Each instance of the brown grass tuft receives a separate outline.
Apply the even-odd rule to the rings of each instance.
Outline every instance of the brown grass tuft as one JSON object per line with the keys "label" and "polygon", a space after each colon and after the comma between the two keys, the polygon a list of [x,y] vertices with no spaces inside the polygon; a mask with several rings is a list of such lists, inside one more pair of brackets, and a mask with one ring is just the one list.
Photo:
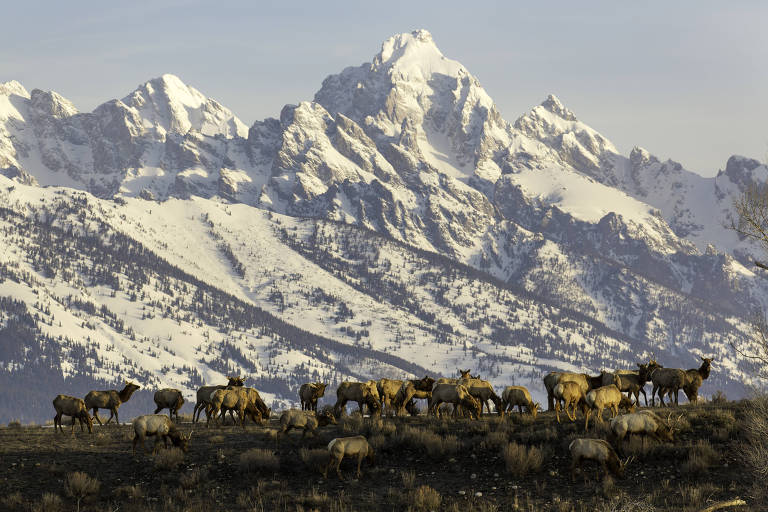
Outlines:
{"label": "brown grass tuft", "polygon": [[184,461],[184,453],[180,448],[172,447],[171,448],[160,450],[155,457],[155,468],[161,470],[176,470]]}
{"label": "brown grass tuft", "polygon": [[180,475],[179,479],[179,483],[182,488],[188,490],[196,488],[203,482],[204,482],[207,476],[207,472],[199,468],[195,468]]}
{"label": "brown grass tuft", "polygon": [[279,459],[275,453],[271,450],[257,448],[253,448],[241,454],[239,460],[239,466],[241,470],[248,472],[253,472],[261,470],[271,471],[275,471],[279,469]]}
{"label": "brown grass tuft", "polygon": [[91,495],[98,493],[100,486],[99,480],[92,478],[84,472],[72,472],[67,475],[65,490],[68,496],[69,496],[76,500],[78,512],[80,509],[80,504],[81,500]]}
{"label": "brown grass tuft", "polygon": [[412,509],[416,511],[427,511],[438,510],[442,501],[442,497],[438,491],[426,485],[422,485],[412,492]]}
{"label": "brown grass tuft", "polygon": [[699,440],[690,449],[687,460],[682,464],[682,471],[693,477],[701,476],[701,473],[707,471],[710,467],[718,462],[719,458],[717,453],[708,441],[704,440]]}
{"label": "brown grass tuft", "polygon": [[404,489],[413,489],[415,484],[416,478],[416,474],[414,470],[403,470],[401,473],[401,478]]}
{"label": "brown grass tuft", "polygon": [[515,443],[510,443],[504,449],[503,454],[507,471],[514,476],[519,478],[525,476],[530,473],[539,471],[542,467],[544,458],[542,452],[538,447],[534,446],[529,447]]}
{"label": "brown grass tuft", "polygon": [[64,506],[62,498],[58,494],[47,492],[42,495],[38,508],[37,506],[37,510],[41,512],[59,512],[63,510]]}
{"label": "brown grass tuft", "polygon": [[125,484],[120,486],[115,489],[114,494],[118,497],[125,499],[134,500],[140,499],[144,497],[144,493],[140,485],[131,485]]}

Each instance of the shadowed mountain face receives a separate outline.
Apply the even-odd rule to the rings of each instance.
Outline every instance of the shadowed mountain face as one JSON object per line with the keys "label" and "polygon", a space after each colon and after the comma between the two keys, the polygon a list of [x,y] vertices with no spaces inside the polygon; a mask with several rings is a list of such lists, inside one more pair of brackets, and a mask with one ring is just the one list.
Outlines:
{"label": "shadowed mountain face", "polygon": [[[464,66],[443,56],[426,30],[390,37],[370,62],[327,77],[312,101],[283,107],[279,118],[256,122],[248,129],[232,112],[170,74],[145,83],[121,100],[110,101],[85,114],[56,93],[25,89],[16,82],[0,83],[0,198],[5,209],[5,251],[0,256],[10,278],[0,283],[0,293],[25,305],[0,315],[0,325],[7,329],[26,307],[31,319],[23,347],[49,336],[58,362],[45,371],[106,382],[129,375],[148,385],[176,385],[187,390],[233,371],[249,372],[277,400],[290,400],[303,379],[396,376],[427,371],[450,374],[468,358],[497,384],[538,382],[540,372],[554,368],[595,372],[604,368],[629,367],[653,354],[669,366],[695,367],[701,354],[728,362],[706,384],[741,394],[752,368],[732,355],[729,343],[747,338],[749,314],[768,305],[764,280],[742,265],[757,249],[724,227],[732,217],[732,198],[752,183],[765,181],[768,170],[756,161],[734,156],[716,178],[704,178],[636,147],[627,158],[552,95],[512,124],[503,119],[480,83]],[[105,262],[93,255],[113,246],[118,235],[140,255],[135,261]],[[225,313],[186,300],[201,289],[233,300]],[[55,321],[32,314],[44,300],[71,320],[54,329]],[[0,358],[22,373],[35,349]],[[235,308],[255,308],[261,312],[243,325],[226,316]],[[84,313],[72,297],[88,305]]]}

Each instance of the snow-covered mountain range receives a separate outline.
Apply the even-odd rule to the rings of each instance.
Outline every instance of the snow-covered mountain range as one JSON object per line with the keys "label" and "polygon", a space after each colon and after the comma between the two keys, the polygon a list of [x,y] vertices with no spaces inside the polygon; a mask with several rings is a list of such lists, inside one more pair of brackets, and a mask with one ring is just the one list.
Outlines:
{"label": "snow-covered mountain range", "polygon": [[245,125],[231,111],[170,74],[148,81],[126,96],[83,114],[56,92],[28,91],[17,81],[0,84],[0,300],[0,379],[7,390],[38,381],[40,411],[13,412],[12,396],[0,392],[0,418],[48,415],[49,395],[132,377],[148,388],[168,385],[183,388],[189,397],[200,382],[217,382],[229,371],[244,373],[280,405],[293,400],[302,381],[454,373],[457,367],[471,367],[500,386],[516,382],[542,396],[541,374],[555,368],[594,372],[604,368],[630,367],[652,355],[669,366],[694,367],[700,355],[714,356],[717,365],[703,394],[720,389],[738,396],[752,383],[753,366],[735,356],[729,344],[748,339],[750,313],[768,306],[768,286],[748,260],[759,251],[729,229],[733,198],[751,183],[766,181],[768,169],[756,161],[734,155],[715,178],[704,178],[637,146],[627,157],[551,95],[513,123],[502,118],[489,95],[463,65],[443,56],[426,30],[389,37],[370,62],[327,77],[313,100],[283,107],[280,117]]}

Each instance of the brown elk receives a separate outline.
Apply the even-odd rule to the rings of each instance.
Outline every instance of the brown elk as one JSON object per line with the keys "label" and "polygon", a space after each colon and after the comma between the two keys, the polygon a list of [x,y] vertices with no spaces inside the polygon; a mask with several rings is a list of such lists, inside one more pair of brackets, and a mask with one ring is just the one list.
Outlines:
{"label": "brown elk", "polygon": [[292,429],[302,429],[302,439],[309,433],[314,435],[317,428],[331,424],[336,426],[337,420],[331,411],[325,411],[316,414],[314,411],[303,411],[295,409],[285,410],[281,415],[280,420],[281,427],[277,434],[278,439]]}
{"label": "brown elk", "polygon": [[345,406],[348,401],[353,401],[358,403],[360,414],[363,415],[363,406],[368,405],[372,410],[374,414],[380,413],[380,407],[378,399],[378,392],[375,381],[369,381],[367,382],[342,382],[337,389],[337,400],[334,406],[334,413],[338,418],[345,410]]}
{"label": "brown elk", "polygon": [[599,463],[604,473],[609,471],[619,478],[624,478],[625,470],[626,466],[631,463],[632,457],[622,462],[615,451],[607,441],[599,439],[575,439],[570,443],[569,448],[572,457],[571,474],[572,480],[575,480],[576,468],[582,471],[582,464],[584,460],[592,460]]}
{"label": "brown elk", "polygon": [[63,434],[62,421],[62,415],[66,415],[72,417],[72,425],[71,432],[74,437],[75,420],[78,419],[82,432],[86,423],[89,433],[92,433],[92,420],[90,416],[83,400],[79,398],[59,394],[53,401],[53,405],[56,411],[54,419],[54,432],[57,427]]}
{"label": "brown elk", "polygon": [[[553,388],[553,396],[555,403],[556,418],[559,424],[560,420],[561,400],[564,404],[565,412],[570,420],[575,422],[576,416],[576,407],[581,404],[583,409],[585,407],[584,400],[585,394],[580,385],[576,382],[567,381],[565,382],[560,382]],[[572,414],[569,410],[570,406],[572,409]]]}
{"label": "brown elk", "polygon": [[239,376],[228,376],[228,385],[215,385],[203,386],[198,389],[196,395],[196,404],[193,411],[193,423],[197,423],[202,412],[206,411],[210,406],[210,397],[215,390],[236,387],[243,387],[245,379]]}
{"label": "brown elk", "polygon": [[299,392],[299,396],[302,410],[308,410],[317,411],[317,405],[319,398],[323,397],[327,384],[325,383],[317,382],[315,383],[306,383],[302,385]]}
{"label": "brown elk", "polygon": [[176,420],[178,423],[178,412],[184,403],[184,399],[180,390],[171,388],[167,388],[156,391],[153,398],[156,405],[156,408],[153,414],[158,414],[161,410],[166,408],[169,409],[169,418],[173,419],[173,415],[176,415]]}
{"label": "brown elk", "polygon": [[135,454],[137,444],[140,443],[146,452],[146,448],[144,442],[147,437],[156,436],[153,453],[156,453],[161,439],[163,440],[165,447],[167,447],[169,438],[172,441],[173,445],[179,447],[184,452],[188,452],[188,443],[191,438],[192,432],[187,436],[184,436],[171,421],[170,418],[164,415],[146,415],[136,418],[133,422],[133,426],[135,434],[133,441],[133,453]]}
{"label": "brown elk", "polygon": [[537,416],[540,405],[539,403],[533,403],[529,392],[524,386],[507,386],[502,393],[502,410],[505,412],[512,412],[515,406],[518,406],[521,416],[523,412],[523,406],[525,406],[528,411],[535,420]]}
{"label": "brown elk", "polygon": [[340,480],[344,480],[340,471],[340,466],[341,462],[345,456],[357,457],[357,467],[356,478],[361,478],[361,464],[364,459],[368,459],[372,466],[374,463],[374,451],[364,436],[352,436],[354,437],[336,438],[329,442],[328,446],[329,456],[329,461],[324,472],[324,477],[327,478],[327,472],[334,464],[336,467],[336,472]]}
{"label": "brown elk", "polygon": [[131,382],[127,382],[122,390],[91,391],[85,396],[84,403],[88,410],[93,410],[93,416],[101,426],[102,423],[97,413],[98,409],[110,409],[110,416],[106,423],[108,424],[113,417],[119,425],[118,410],[121,404],[129,400],[134,392],[141,387]]}

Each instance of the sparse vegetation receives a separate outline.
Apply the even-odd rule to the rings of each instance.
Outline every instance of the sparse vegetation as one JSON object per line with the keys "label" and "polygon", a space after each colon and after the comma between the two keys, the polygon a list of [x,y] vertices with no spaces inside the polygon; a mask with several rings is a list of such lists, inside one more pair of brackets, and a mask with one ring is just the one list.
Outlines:
{"label": "sparse vegetation", "polygon": [[68,496],[72,497],[76,502],[78,512],[79,511],[81,502],[84,498],[97,493],[100,487],[100,481],[83,472],[76,471],[68,474],[66,479],[65,490]]}
{"label": "sparse vegetation", "polygon": [[539,471],[542,466],[544,458],[541,449],[535,446],[525,446],[514,442],[508,444],[503,451],[503,455],[507,471],[514,476],[519,478],[524,477],[531,473]]}
{"label": "sparse vegetation", "polygon": [[266,471],[276,471],[279,467],[279,459],[276,454],[272,450],[260,448],[252,448],[241,454],[239,458],[239,465],[240,469],[247,472]]}

